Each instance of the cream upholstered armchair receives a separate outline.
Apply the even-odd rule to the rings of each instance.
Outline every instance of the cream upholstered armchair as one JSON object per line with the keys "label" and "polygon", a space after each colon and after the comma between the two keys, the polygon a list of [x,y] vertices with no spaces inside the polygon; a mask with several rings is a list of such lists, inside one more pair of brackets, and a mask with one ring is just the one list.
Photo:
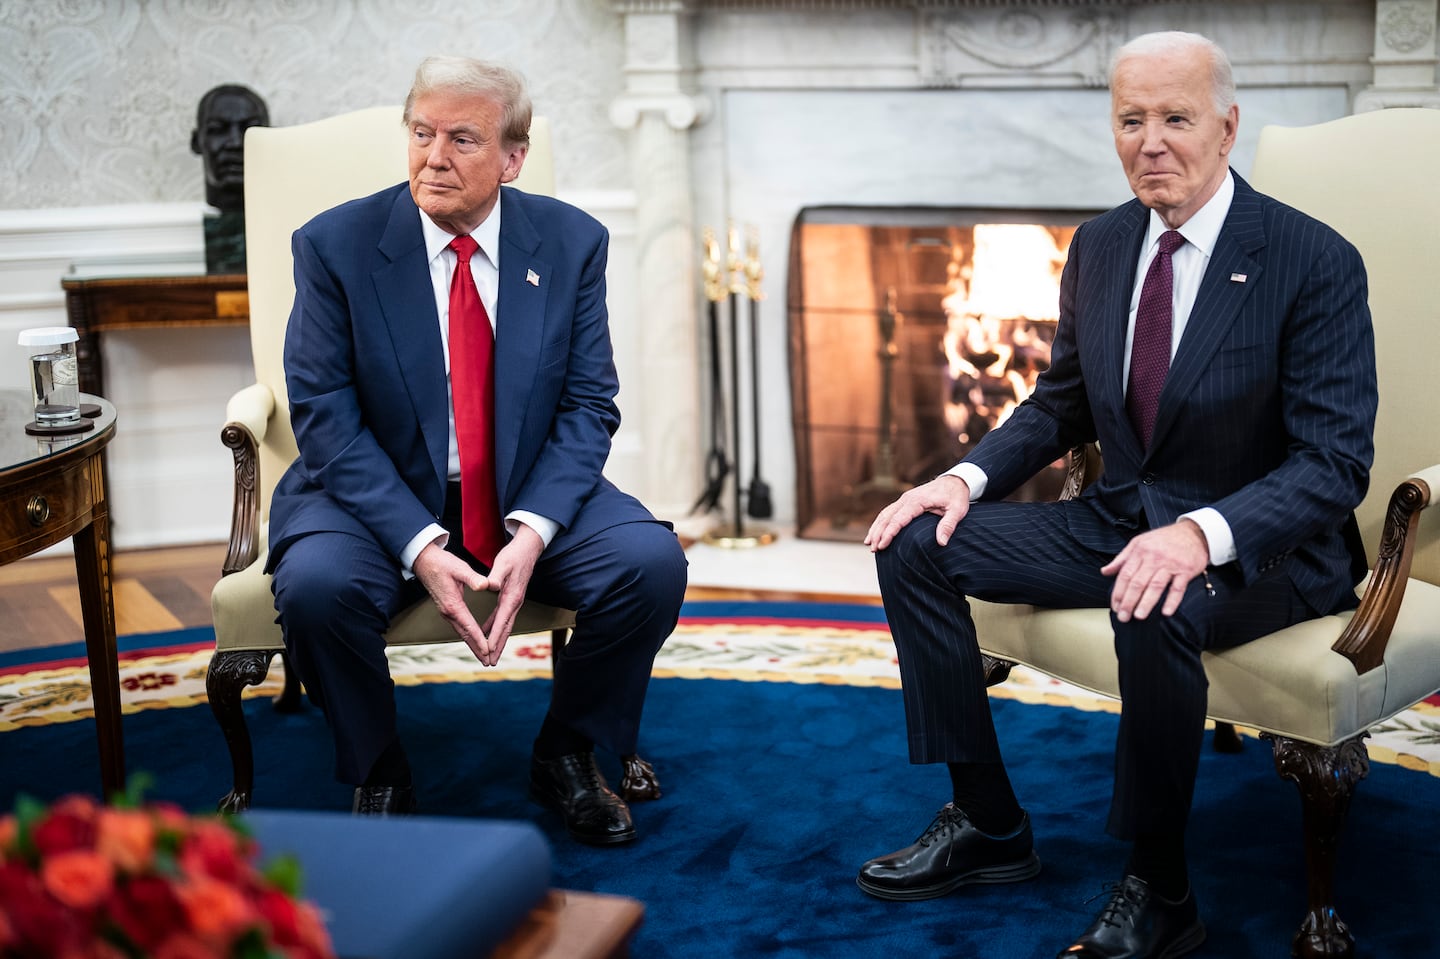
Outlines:
{"label": "cream upholstered armchair", "polygon": [[[242,688],[263,682],[275,654],[284,652],[268,575],[263,573],[272,487],[298,454],[290,419],[282,357],[285,332],[294,295],[290,235],[313,216],[348,199],[363,197],[407,178],[407,137],[400,107],[376,107],[293,127],[251,127],[245,141],[245,208],[251,344],[256,381],[229,400],[221,439],[233,451],[235,488],[230,542],[221,577],[211,594],[216,646],[206,677],[208,699],[229,747],[233,769],[233,790],[220,801],[222,811],[240,811],[250,805],[254,776],[252,743],[241,706]],[[388,645],[459,641],[427,599],[398,615],[386,637]],[[553,194],[553,167],[548,121],[538,117],[532,122],[530,151],[515,186],[533,193]],[[514,634],[552,631],[552,649],[563,647],[574,613],[527,601],[518,614]],[[651,769],[637,757],[624,757],[625,771],[620,790],[629,800],[652,798],[659,794]],[[300,708],[300,686],[287,671],[285,691],[276,701],[277,709]],[[493,607],[495,593],[470,594],[470,606],[481,622]]]}
{"label": "cream upholstered armchair", "polygon": [[[1370,493],[1357,514],[1365,541],[1375,560],[1358,611],[1306,622],[1236,648],[1203,655],[1209,682],[1209,715],[1217,724],[1216,748],[1239,749],[1233,726],[1258,733],[1272,743],[1276,771],[1301,791],[1309,909],[1291,945],[1294,956],[1337,957],[1353,954],[1353,935],[1334,910],[1335,853],[1354,785],[1368,773],[1366,731],[1440,689],[1440,525],[1433,517],[1421,528],[1420,514],[1440,487],[1440,391],[1434,388],[1434,331],[1440,327],[1440,273],[1434,262],[1440,231],[1440,109],[1390,109],[1301,128],[1266,127],[1261,133],[1251,181],[1256,188],[1323,220],[1356,244],[1366,263],[1376,340],[1380,398]],[[1051,610],[971,602],[992,683],[1003,681],[1013,663],[1023,663],[1078,686],[1118,697],[1113,637],[1107,610]],[[1074,454],[1067,491],[1072,495],[1101,464],[1093,449]],[[1417,817],[1431,818],[1433,810],[1415,810]]]}

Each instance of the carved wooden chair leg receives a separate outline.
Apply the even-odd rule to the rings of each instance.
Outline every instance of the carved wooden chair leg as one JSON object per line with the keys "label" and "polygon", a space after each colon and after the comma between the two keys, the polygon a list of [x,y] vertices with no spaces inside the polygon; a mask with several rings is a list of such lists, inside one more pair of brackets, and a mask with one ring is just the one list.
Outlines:
{"label": "carved wooden chair leg", "polygon": [[1243,740],[1239,735],[1234,725],[1230,723],[1216,721],[1212,741],[1213,750],[1219,753],[1231,754],[1240,753],[1243,749]]}
{"label": "carved wooden chair leg", "polygon": [[981,660],[986,686],[998,685],[1008,679],[1011,671],[1016,664],[1011,662],[981,653]]}
{"label": "carved wooden chair leg", "polygon": [[658,800],[663,795],[657,777],[651,764],[636,754],[622,756],[623,773],[619,791],[622,798],[628,802],[634,802]]}
{"label": "carved wooden chair leg", "polygon": [[276,711],[283,713],[298,713],[304,708],[304,702],[301,683],[297,675],[290,665],[286,654],[282,652],[279,654],[284,672],[284,684],[281,692],[273,701],[273,706]]}
{"label": "carved wooden chair leg", "polygon": [[259,685],[267,675],[273,651],[235,651],[217,650],[212,656],[206,675],[207,698],[225,739],[231,756],[234,788],[218,803],[219,812],[241,812],[249,807],[253,793],[254,765],[252,746],[241,703],[241,691],[245,685]]}
{"label": "carved wooden chair leg", "polygon": [[1338,841],[1356,784],[1368,774],[1368,756],[1363,740],[1367,732],[1332,747],[1318,746],[1264,733],[1272,742],[1277,774],[1296,783],[1301,795],[1306,858],[1308,913],[1292,940],[1292,955],[1301,959],[1343,959],[1354,955],[1354,939],[1346,923],[1338,917],[1334,907],[1334,881]]}
{"label": "carved wooden chair leg", "polygon": [[[622,775],[618,790],[620,797],[629,802],[649,801],[659,799],[662,794],[658,778],[651,764],[636,753],[621,757]],[[554,629],[551,634],[552,670],[557,666],[560,653],[568,639],[568,629]]]}

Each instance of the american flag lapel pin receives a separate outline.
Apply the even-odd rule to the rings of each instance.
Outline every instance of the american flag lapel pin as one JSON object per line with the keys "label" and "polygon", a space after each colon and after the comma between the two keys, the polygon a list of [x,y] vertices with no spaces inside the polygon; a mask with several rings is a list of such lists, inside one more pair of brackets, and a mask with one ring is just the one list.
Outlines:
{"label": "american flag lapel pin", "polygon": [[533,270],[527,269],[526,282],[533,286],[538,287],[540,282],[540,276]]}
{"label": "american flag lapel pin", "polygon": [[1241,273],[1232,273],[1230,276],[1230,282],[1245,283],[1247,280],[1247,274]]}

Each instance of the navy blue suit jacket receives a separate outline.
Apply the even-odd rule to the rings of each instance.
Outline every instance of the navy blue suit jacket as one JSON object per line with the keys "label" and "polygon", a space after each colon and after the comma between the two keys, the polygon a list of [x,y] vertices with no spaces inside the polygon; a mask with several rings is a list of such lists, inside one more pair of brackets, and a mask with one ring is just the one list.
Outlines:
{"label": "navy blue suit jacket", "polygon": [[[447,483],[449,402],[439,322],[417,207],[405,183],[322,213],[293,234],[296,295],[284,342],[286,378],[299,457],[279,481],[271,504],[269,565],[272,569],[287,542],[312,531],[340,531],[370,536],[394,556],[443,512]],[[608,234],[596,220],[566,203],[504,187],[501,191],[500,271],[495,336],[497,485],[502,512],[522,508],[559,522],[561,529],[549,550],[557,552],[609,525],[653,518],[643,505],[605,480],[602,473],[620,417],[613,399],[618,389],[604,297]]]}
{"label": "navy blue suit jacket", "polygon": [[1377,398],[1373,337],[1364,267],[1357,250],[1333,229],[1253,189],[1235,174],[1235,194],[1159,399],[1151,448],[1143,449],[1126,413],[1123,363],[1127,318],[1149,212],[1137,199],[1085,223],[1073,237],[1062,279],[1059,320],[1050,368],[1039,378],[1035,393],[968,455],[989,477],[984,499],[1000,498],[1078,443],[1098,441],[1105,462],[1102,478],[1084,494],[1104,520],[1119,528],[1159,527],[1198,507],[1215,507],[1234,532],[1239,570],[1248,584],[1263,575],[1286,574],[1319,614],[1354,605],[1353,588],[1369,566],[1352,513],[1367,490]]}

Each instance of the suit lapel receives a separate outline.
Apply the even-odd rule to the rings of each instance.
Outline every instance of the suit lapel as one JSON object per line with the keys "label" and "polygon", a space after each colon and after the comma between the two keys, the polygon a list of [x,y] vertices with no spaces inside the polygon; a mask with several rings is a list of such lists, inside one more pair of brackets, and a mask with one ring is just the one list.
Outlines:
{"label": "suit lapel", "polygon": [[549,263],[538,255],[542,239],[524,211],[523,194],[505,186],[501,192],[501,222],[495,356],[496,455],[497,481],[503,510],[508,504],[508,489],[535,379],[542,360],[541,349],[544,339],[547,300],[552,273]]}
{"label": "suit lapel", "polygon": [[373,272],[372,279],[419,429],[422,433],[442,492],[447,477],[449,456],[449,411],[443,348],[419,214],[406,185],[401,185],[377,247],[389,262]]}
{"label": "suit lapel", "polygon": [[1235,192],[1229,213],[1219,234],[1184,332],[1158,400],[1154,430],[1157,440],[1174,420],[1177,409],[1176,399],[1188,395],[1192,391],[1234,323],[1263,268],[1253,257],[1265,244],[1258,194],[1235,174]]}
{"label": "suit lapel", "polygon": [[[1100,275],[1105,278],[1099,318],[1102,324],[1103,377],[1091,403],[1099,401],[1111,405],[1114,419],[1122,424],[1130,421],[1125,406],[1124,350],[1137,265],[1148,226],[1148,209],[1137,200],[1128,205],[1125,219],[1118,224],[1103,255]],[[1120,433],[1121,440],[1134,444],[1137,456],[1141,453],[1139,441],[1132,430],[1122,429]]]}

